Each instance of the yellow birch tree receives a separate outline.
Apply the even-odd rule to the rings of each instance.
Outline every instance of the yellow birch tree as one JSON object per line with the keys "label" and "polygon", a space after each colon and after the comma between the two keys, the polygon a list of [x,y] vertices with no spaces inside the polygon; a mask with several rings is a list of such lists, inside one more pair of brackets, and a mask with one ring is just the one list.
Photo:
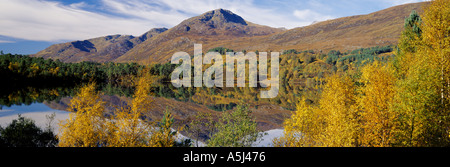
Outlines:
{"label": "yellow birch tree", "polygon": [[387,65],[382,65],[377,61],[372,64],[367,66],[362,69],[362,74],[361,81],[359,81],[365,85],[361,89],[361,97],[358,98],[361,111],[361,127],[362,129],[361,136],[359,137],[361,146],[385,147],[390,146],[394,137],[395,121],[398,115],[393,111],[391,110],[395,93],[395,83],[396,81],[393,70]]}
{"label": "yellow birch tree", "polygon": [[356,146],[357,142],[358,123],[358,113],[356,99],[356,91],[355,87],[354,82],[349,76],[342,76],[334,75],[327,79],[327,83],[322,94],[320,102],[320,109],[326,125],[323,133],[321,137],[322,146],[333,147],[345,147]]}
{"label": "yellow birch tree", "polygon": [[[413,52],[403,48],[399,45],[400,50],[407,50],[406,54],[412,54],[411,58],[404,58],[402,54],[398,55],[399,63],[408,64],[410,70],[405,71],[403,77],[397,83],[397,92],[395,98],[395,110],[400,114],[398,123],[400,128],[397,132],[397,145],[404,146],[441,146],[449,144],[449,92],[450,79],[449,75],[450,40],[449,36],[450,30],[450,0],[435,0],[425,7],[422,21],[421,32],[422,38],[414,39],[411,43],[417,43],[417,51]],[[400,43],[407,43],[403,41],[408,39],[401,39]]]}
{"label": "yellow birch tree", "polygon": [[357,145],[358,125],[358,113],[356,99],[356,91],[353,80],[348,76],[340,76],[336,74],[328,78],[317,107],[311,106],[305,103],[304,100],[300,101],[297,107],[297,111],[290,118],[285,121],[285,131],[284,136],[273,140],[274,146],[314,146],[337,147],[348,147]]}
{"label": "yellow birch tree", "polygon": [[153,79],[145,72],[137,81],[135,93],[131,101],[131,105],[119,107],[109,119],[104,116],[105,109],[104,106],[105,102],[100,98],[100,94],[95,91],[95,83],[91,83],[81,88],[80,91],[70,102],[68,110],[72,112],[69,119],[60,123],[59,146],[64,147],[169,147],[174,145],[175,141],[175,132],[171,128],[173,124],[173,117],[167,110],[160,124],[149,122],[142,120],[142,113],[150,110],[152,99],[150,95],[150,86]]}
{"label": "yellow birch tree", "polygon": [[321,139],[319,137],[321,132],[324,128],[323,117],[317,107],[307,104],[303,98],[302,98],[297,105],[297,110],[292,114],[291,118],[285,120],[284,125],[284,135],[279,138],[275,138],[273,141],[274,146],[279,147],[303,147],[316,146],[316,141],[319,141]]}
{"label": "yellow birch tree", "polygon": [[60,147],[68,147],[72,146],[77,147],[95,147],[102,146],[106,145],[107,141],[107,132],[103,131],[106,129],[105,119],[103,115],[104,113],[104,103],[101,99],[99,94],[95,90],[95,83],[90,83],[80,89],[79,93],[71,100],[67,111],[71,112],[68,119],[64,122],[60,122],[60,134],[58,135]]}

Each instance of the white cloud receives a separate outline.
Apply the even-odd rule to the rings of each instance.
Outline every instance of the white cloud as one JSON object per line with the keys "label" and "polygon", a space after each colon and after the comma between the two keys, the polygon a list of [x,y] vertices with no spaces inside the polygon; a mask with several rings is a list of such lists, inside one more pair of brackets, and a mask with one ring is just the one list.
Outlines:
{"label": "white cloud", "polygon": [[327,15],[323,15],[313,11],[307,11],[309,18],[301,18],[301,9],[294,16],[290,13],[283,10],[288,5],[297,2],[287,2],[282,4],[282,6],[270,6],[276,2],[269,1],[269,5],[263,6],[252,0],[181,0],[154,0],[150,2],[139,0],[133,0],[125,2],[118,0],[104,0],[102,1],[105,5],[110,7],[111,11],[115,11],[126,15],[143,18],[161,24],[168,25],[168,27],[175,26],[183,20],[203,13],[212,10],[220,8],[228,9],[244,18],[246,20],[255,23],[275,27],[282,27],[291,28],[308,25],[315,21],[321,21],[333,18],[333,17]]}
{"label": "white cloud", "polygon": [[410,3],[414,3],[419,2],[430,1],[428,0],[383,0],[384,2],[392,5],[393,6],[405,4]]}
{"label": "white cloud", "polygon": [[4,40],[0,40],[0,43],[16,43],[14,41]]}
{"label": "white cloud", "polygon": [[154,24],[160,26],[171,27],[179,23],[188,17],[186,14],[181,13],[177,10],[173,8],[167,9],[163,9],[157,1],[153,1],[150,3],[146,3],[146,1],[136,0],[129,1],[109,0],[103,0],[102,2],[105,7],[111,12],[112,12],[133,18],[138,18]]}
{"label": "white cloud", "polygon": [[90,7],[89,6],[87,3],[83,2],[78,2],[80,3],[74,3],[69,5],[70,8],[79,9],[86,7]]}
{"label": "white cloud", "polygon": [[29,40],[46,41],[73,40],[78,40],[113,34],[126,34],[139,35],[143,33],[154,26],[153,24],[137,18],[123,18],[110,16],[86,11],[79,9],[80,4],[65,6],[59,3],[46,1],[26,0],[0,0],[0,35],[16,38]]}
{"label": "white cloud", "polygon": [[253,0],[198,0],[194,1],[190,0],[154,0],[150,2],[141,0],[133,0],[124,2],[119,0],[103,0],[104,5],[108,7],[111,12],[116,12],[128,16],[141,18],[155,23],[160,25],[164,25],[168,27],[171,27],[190,17],[196,16],[208,11],[220,8],[228,9],[247,20],[256,23],[275,27],[286,26],[290,28],[298,26],[298,23],[295,17],[287,18],[273,9],[257,6]]}
{"label": "white cloud", "polygon": [[310,24],[314,22],[321,21],[329,20],[335,18],[332,16],[321,14],[317,12],[313,11],[309,9],[305,9],[303,10],[295,10],[293,13],[293,15],[299,19],[299,20],[303,22],[304,26],[306,23],[306,25]]}
{"label": "white cloud", "polygon": [[[75,3],[67,5],[53,1],[37,0],[0,0],[0,35],[20,39],[42,41],[57,41],[80,40],[113,34],[121,34],[140,35],[152,28],[159,27],[172,27],[186,19],[214,9],[221,8],[229,9],[249,21],[260,24],[276,27],[284,26],[290,28],[302,26],[303,22],[294,17],[286,17],[269,8],[258,7],[252,0],[246,0],[242,1],[234,0],[229,1],[221,0],[200,0],[196,1],[180,0],[156,0],[152,1],[138,0],[123,1],[119,0],[102,0],[95,5],[102,10],[92,10],[92,4],[88,4],[84,2]],[[91,10],[83,10],[90,7]]]}

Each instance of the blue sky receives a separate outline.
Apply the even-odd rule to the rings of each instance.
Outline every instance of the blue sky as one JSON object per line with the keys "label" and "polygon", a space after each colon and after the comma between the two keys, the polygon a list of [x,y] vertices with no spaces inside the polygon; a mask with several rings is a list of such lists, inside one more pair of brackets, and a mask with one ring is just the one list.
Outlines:
{"label": "blue sky", "polygon": [[348,16],[366,14],[401,4],[419,2],[425,0],[302,0],[296,1],[290,0],[161,0],[32,0],[0,0],[0,49],[7,53],[31,54],[46,48],[52,44],[77,40],[82,40],[102,36],[116,34],[123,34],[139,36],[152,28],[161,27],[171,28],[186,19],[214,9],[222,8],[227,9],[241,16],[246,20],[254,23],[276,27],[284,27],[289,29],[308,25],[314,22]]}

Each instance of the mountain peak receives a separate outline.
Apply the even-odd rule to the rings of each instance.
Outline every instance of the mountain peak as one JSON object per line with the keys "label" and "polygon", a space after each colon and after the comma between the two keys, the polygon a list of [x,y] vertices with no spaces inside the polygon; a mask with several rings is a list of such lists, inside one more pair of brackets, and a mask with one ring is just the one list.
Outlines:
{"label": "mountain peak", "polygon": [[169,30],[166,28],[154,28],[150,30],[137,38],[138,40],[139,38],[140,42],[142,42],[156,35],[163,33],[163,32]]}
{"label": "mountain peak", "polygon": [[247,25],[247,22],[241,17],[228,10],[220,8],[220,9],[213,10],[205,13],[199,16],[201,18],[199,18],[202,22],[206,22],[225,23],[235,23],[245,25]]}
{"label": "mountain peak", "polygon": [[241,16],[237,15],[230,11],[225,9],[218,9],[209,11],[198,16],[190,18],[184,21],[174,28],[179,32],[184,32],[204,34],[221,34],[221,32],[214,32],[217,31],[241,31],[240,33],[248,26],[247,22]]}

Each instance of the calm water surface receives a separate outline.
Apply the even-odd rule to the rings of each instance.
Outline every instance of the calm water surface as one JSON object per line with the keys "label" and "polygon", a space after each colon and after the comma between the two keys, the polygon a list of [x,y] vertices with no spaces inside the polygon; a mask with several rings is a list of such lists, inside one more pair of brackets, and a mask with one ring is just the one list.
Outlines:
{"label": "calm water surface", "polygon": [[8,125],[13,120],[18,118],[18,114],[22,115],[23,117],[30,118],[35,121],[36,125],[44,129],[48,124],[49,120],[45,117],[51,115],[54,113],[56,118],[51,122],[51,126],[56,134],[59,129],[58,122],[69,118],[69,112],[58,110],[53,109],[49,107],[42,103],[33,103],[30,105],[24,105],[26,104],[18,105],[13,105],[10,107],[3,106],[0,112],[0,126],[4,127]]}

